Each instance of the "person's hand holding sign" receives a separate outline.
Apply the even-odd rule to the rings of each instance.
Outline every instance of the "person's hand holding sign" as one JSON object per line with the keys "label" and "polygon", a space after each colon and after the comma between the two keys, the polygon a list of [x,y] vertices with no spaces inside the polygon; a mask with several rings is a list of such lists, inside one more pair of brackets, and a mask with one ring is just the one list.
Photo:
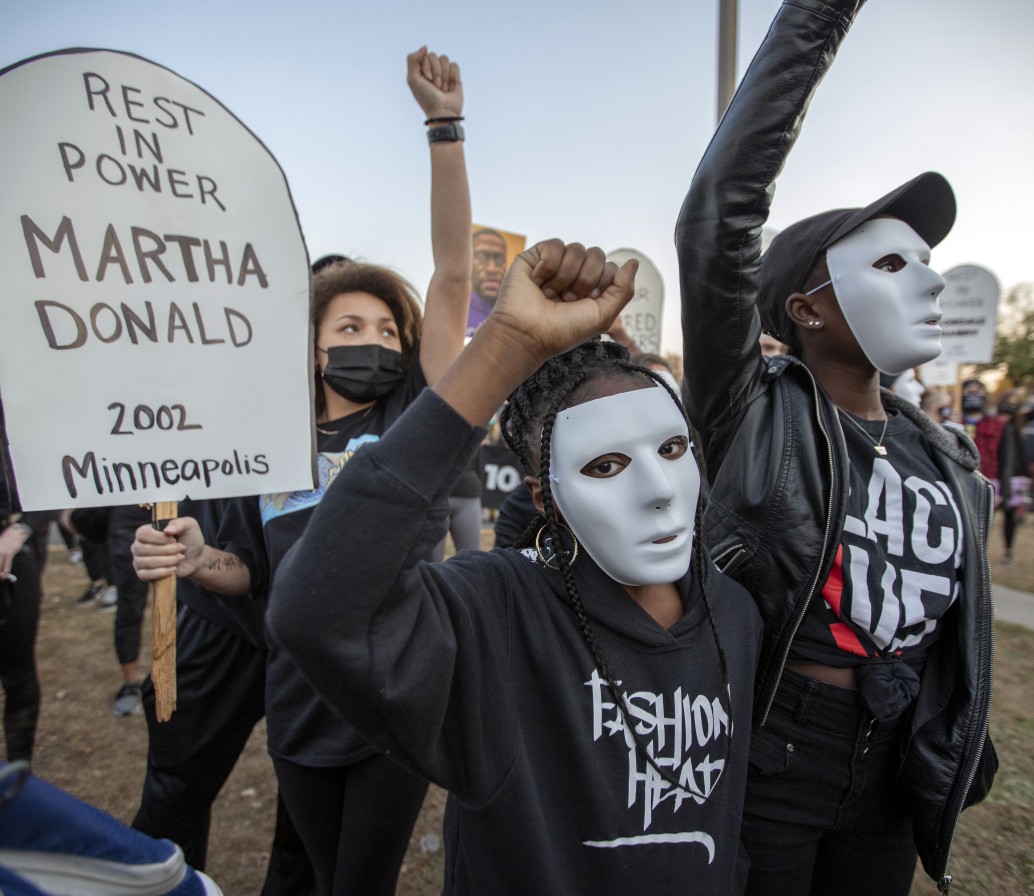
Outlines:
{"label": "person's hand holding sign", "polygon": [[251,577],[247,567],[237,556],[207,545],[196,519],[184,516],[168,520],[162,530],[146,525],[138,528],[132,548],[134,569],[141,580],[152,582],[174,575],[178,578],[190,578],[208,590],[216,593],[230,595],[246,595],[251,588]]}

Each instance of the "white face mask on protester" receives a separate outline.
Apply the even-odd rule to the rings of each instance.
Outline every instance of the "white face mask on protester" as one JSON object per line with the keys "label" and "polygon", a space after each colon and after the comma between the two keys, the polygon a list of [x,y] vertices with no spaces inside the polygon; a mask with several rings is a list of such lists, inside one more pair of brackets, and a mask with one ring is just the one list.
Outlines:
{"label": "white face mask on protester", "polygon": [[915,375],[914,369],[910,368],[900,375],[894,382],[892,388],[897,395],[917,406],[919,406],[922,396],[925,391],[925,386]]}
{"label": "white face mask on protester", "polygon": [[842,312],[859,345],[874,367],[887,374],[896,375],[934,359],[941,353],[941,312],[938,297],[945,284],[943,278],[929,267],[930,248],[906,222],[892,218],[877,218],[863,224],[828,248],[826,258],[832,284]]}
{"label": "white face mask on protester", "polygon": [[695,513],[700,487],[699,469],[690,448],[689,429],[680,411],[664,389],[654,386],[595,399],[558,412],[552,434],[550,478],[556,506],[583,548],[607,574],[620,583],[632,586],[670,583],[678,580],[689,570],[693,545]]}

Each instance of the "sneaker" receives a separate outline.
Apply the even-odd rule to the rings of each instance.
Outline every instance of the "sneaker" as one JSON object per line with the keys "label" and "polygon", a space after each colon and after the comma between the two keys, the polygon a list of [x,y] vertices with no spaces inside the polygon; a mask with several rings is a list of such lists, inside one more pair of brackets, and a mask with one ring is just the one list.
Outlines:
{"label": "sneaker", "polygon": [[91,604],[98,599],[107,586],[104,584],[95,585],[91,584],[88,588],[75,602],[77,606],[85,606]]}
{"label": "sneaker", "polygon": [[114,586],[109,586],[101,598],[99,608],[100,611],[115,611],[117,604],[117,588]]}
{"label": "sneaker", "polygon": [[139,683],[135,684],[127,683],[121,687],[116,695],[113,706],[113,712],[115,716],[120,717],[136,715],[142,711],[142,704],[141,687]]}
{"label": "sneaker", "polygon": [[74,550],[69,552],[68,559],[70,563],[75,564],[79,564],[83,563],[83,556],[81,552],[82,551]]}

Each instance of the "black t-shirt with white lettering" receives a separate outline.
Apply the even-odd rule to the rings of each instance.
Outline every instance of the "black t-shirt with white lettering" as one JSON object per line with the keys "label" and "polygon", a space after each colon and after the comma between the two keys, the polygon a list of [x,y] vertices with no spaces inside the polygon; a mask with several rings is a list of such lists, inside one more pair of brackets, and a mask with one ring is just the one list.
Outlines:
{"label": "black t-shirt with white lettering", "polygon": [[897,656],[918,670],[940,632],[939,622],[959,595],[961,587],[960,570],[963,554],[961,518],[954,495],[939,473],[926,437],[905,415],[891,412],[882,442],[887,454],[882,457],[874,447],[883,433],[883,422],[864,420],[841,412],[850,465],[850,496],[841,542],[820,598],[814,599],[791,647],[790,659],[836,666],[857,666],[872,658]]}

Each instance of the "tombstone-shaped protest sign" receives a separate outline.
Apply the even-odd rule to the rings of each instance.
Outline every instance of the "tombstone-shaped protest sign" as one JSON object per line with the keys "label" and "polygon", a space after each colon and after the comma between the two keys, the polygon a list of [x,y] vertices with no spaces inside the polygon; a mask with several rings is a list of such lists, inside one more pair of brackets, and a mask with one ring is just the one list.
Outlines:
{"label": "tombstone-shaped protest sign", "polygon": [[957,362],[951,361],[944,361],[939,358],[921,365],[919,372],[919,379],[926,387],[941,386],[954,386],[958,384],[959,373],[958,375],[959,366]]}
{"label": "tombstone-shaped protest sign", "polygon": [[939,298],[943,314],[941,322],[942,332],[942,351],[936,360],[942,363],[989,363],[993,358],[1000,287],[994,275],[984,268],[974,265],[960,265],[944,273],[946,285]]}
{"label": "tombstone-shaped protest sign", "polygon": [[[0,71],[0,114],[6,137],[0,144],[0,267],[5,280],[1,300],[0,392],[6,417],[6,441],[23,510],[152,503],[158,520],[175,515],[177,501],[309,488],[313,484],[314,446],[311,424],[312,353],[308,311],[309,261],[282,169],[261,142],[218,101],[190,82],[141,57],[107,50],[69,50],[28,59]],[[175,577],[155,583],[152,674],[159,722],[169,719],[175,707]]]}
{"label": "tombstone-shaped protest sign", "polygon": [[199,87],[143,57],[107,50],[70,50],[37,57],[0,70],[0,114],[6,137],[0,144],[0,267],[2,271],[0,381],[11,457],[24,509],[113,505],[234,496],[312,487],[313,453],[311,434],[312,354],[308,321],[308,260],[297,217],[283,172],[268,150],[234,115]]}
{"label": "tombstone-shaped protest sign", "polygon": [[635,279],[635,291],[633,297],[620,314],[621,324],[628,335],[635,341],[640,351],[659,354],[661,350],[664,292],[663,281],[659,270],[649,258],[636,249],[620,248],[606,254],[607,260],[620,266],[631,259],[636,259],[639,264]]}

